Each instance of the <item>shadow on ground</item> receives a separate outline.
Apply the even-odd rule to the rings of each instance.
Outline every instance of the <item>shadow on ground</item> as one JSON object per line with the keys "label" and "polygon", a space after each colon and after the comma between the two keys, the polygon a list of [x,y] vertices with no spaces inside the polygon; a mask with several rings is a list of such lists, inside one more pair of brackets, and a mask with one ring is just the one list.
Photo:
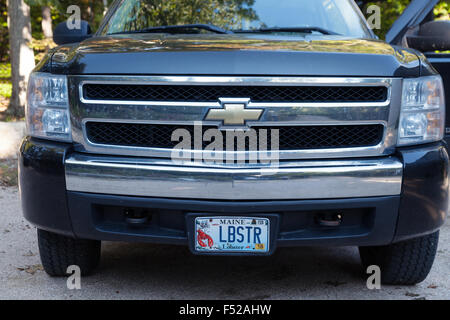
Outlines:
{"label": "shadow on ground", "polygon": [[[362,270],[356,248],[314,248],[310,247],[296,248],[279,248],[274,255],[267,257],[238,257],[198,256],[192,255],[186,247],[140,244],[106,243],[103,248],[101,265],[97,273],[101,277],[110,278],[117,275],[117,280],[129,288],[136,288],[152,290],[156,286],[172,292],[167,298],[209,298],[264,299],[275,298],[281,293],[284,298],[290,293],[294,296],[299,292],[305,292],[313,287],[318,288],[344,286],[349,282],[358,283],[365,287],[365,281],[362,275]],[[173,295],[174,286],[180,288],[178,294]]]}

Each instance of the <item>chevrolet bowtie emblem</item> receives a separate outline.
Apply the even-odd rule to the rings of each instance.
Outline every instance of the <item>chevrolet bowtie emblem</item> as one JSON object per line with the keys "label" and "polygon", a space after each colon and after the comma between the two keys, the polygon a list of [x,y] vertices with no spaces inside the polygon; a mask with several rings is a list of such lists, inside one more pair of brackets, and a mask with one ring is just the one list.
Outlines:
{"label": "chevrolet bowtie emblem", "polygon": [[206,115],[205,120],[216,120],[223,121],[223,125],[245,125],[246,121],[252,120],[256,121],[259,120],[264,110],[262,109],[253,109],[247,108],[250,99],[231,99],[219,99],[222,105],[222,109],[210,109]]}

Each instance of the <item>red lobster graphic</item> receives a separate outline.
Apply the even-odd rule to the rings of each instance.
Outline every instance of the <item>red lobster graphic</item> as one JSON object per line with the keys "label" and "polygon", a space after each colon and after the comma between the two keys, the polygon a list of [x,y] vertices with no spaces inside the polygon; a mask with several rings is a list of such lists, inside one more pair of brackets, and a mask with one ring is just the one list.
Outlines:
{"label": "red lobster graphic", "polygon": [[210,247],[212,247],[214,243],[212,238],[207,234],[205,233],[201,230],[197,230],[198,234],[197,238],[199,246],[205,247],[207,246],[204,242],[204,240],[208,240],[208,246]]}

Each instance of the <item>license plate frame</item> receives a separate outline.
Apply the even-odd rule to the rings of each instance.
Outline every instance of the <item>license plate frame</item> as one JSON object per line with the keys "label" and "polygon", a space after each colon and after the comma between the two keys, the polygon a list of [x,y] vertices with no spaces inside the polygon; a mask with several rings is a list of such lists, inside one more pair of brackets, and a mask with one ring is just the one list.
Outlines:
{"label": "license plate frame", "polygon": [[[243,256],[255,256],[270,255],[275,251],[276,238],[278,227],[278,222],[279,218],[278,214],[267,214],[265,213],[252,215],[250,214],[226,214],[198,213],[189,213],[186,215],[187,229],[187,233],[190,251],[194,254],[199,255],[220,255]],[[234,249],[226,250],[196,250],[196,242],[198,241],[197,232],[196,221],[200,221],[203,219],[240,219],[238,218],[250,219],[263,220],[268,222],[267,233],[267,241],[264,250],[232,250]],[[205,243],[207,243],[206,239]]]}

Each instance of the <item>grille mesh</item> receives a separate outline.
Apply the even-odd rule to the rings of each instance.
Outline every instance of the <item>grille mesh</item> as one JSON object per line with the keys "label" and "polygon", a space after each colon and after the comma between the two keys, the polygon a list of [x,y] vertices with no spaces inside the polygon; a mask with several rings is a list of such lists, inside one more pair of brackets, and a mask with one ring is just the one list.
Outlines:
{"label": "grille mesh", "polygon": [[386,87],[329,86],[194,86],[180,85],[176,86],[168,85],[133,85],[111,84],[85,84],[83,87],[83,94],[85,99],[94,100],[138,101],[191,102],[216,102],[220,98],[249,98],[254,102],[383,102],[387,100],[387,93],[388,91]]}
{"label": "grille mesh", "polygon": [[[271,137],[271,129],[279,129],[279,150],[291,150],[314,149],[361,147],[378,145],[383,137],[384,127],[381,125],[344,125],[342,126],[295,126],[265,127],[252,127],[258,131],[260,129],[267,129],[268,143],[268,149],[270,149]],[[179,129],[185,129],[194,137],[194,125],[173,125],[122,123],[88,122],[86,124],[87,137],[93,143],[97,144],[138,147],[167,148],[172,149],[179,143],[171,141],[171,137],[174,130]],[[203,133],[209,129],[218,127],[208,126],[202,126]],[[246,139],[245,150],[249,150],[249,139]],[[204,142],[202,146],[204,148],[211,142]],[[235,151],[237,147],[237,142],[235,142]]]}

